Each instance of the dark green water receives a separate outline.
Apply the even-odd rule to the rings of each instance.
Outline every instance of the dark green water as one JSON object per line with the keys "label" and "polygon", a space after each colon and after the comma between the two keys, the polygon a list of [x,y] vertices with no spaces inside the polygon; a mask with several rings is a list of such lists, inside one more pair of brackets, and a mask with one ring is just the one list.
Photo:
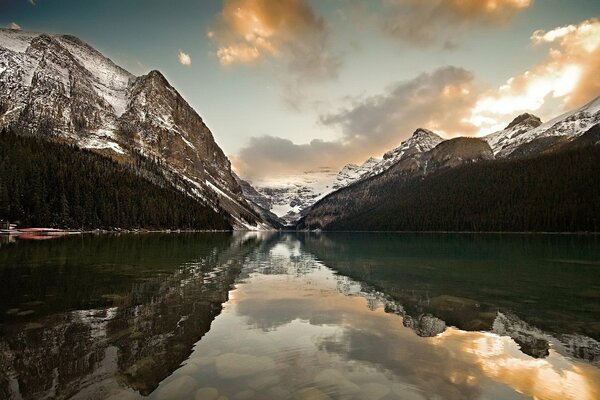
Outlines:
{"label": "dark green water", "polygon": [[0,246],[0,399],[78,398],[83,399],[130,399],[148,396],[160,399],[495,399],[499,398],[600,399],[600,238],[595,236],[520,235],[341,234],[165,234],[81,236],[42,241],[7,241]]}

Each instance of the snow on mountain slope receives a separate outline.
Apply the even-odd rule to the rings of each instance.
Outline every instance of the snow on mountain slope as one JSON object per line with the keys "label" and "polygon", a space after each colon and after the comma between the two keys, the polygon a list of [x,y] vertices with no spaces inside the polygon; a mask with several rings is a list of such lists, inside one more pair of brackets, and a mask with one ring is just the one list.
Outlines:
{"label": "snow on mountain slope", "polygon": [[366,174],[361,177],[361,179],[377,175],[388,169],[399,161],[412,155],[425,152],[431,150],[444,140],[444,139],[430,130],[419,128],[413,134],[410,138],[403,142],[402,142],[400,146],[384,154],[382,161],[376,165]]}
{"label": "snow on mountain slope", "polygon": [[130,73],[115,64],[90,46],[73,36],[64,35],[55,38],[91,73],[94,78],[94,86],[97,91],[107,102],[113,106],[116,116],[120,117],[125,112],[128,101],[128,89],[132,80],[136,78]]}
{"label": "snow on mountain slope", "polygon": [[289,224],[293,223],[300,218],[302,212],[324,197],[333,192],[366,178],[382,173],[399,161],[409,156],[431,150],[444,140],[438,135],[425,129],[417,129],[410,138],[401,143],[400,146],[386,153],[382,159],[371,157],[359,166],[355,164],[349,164],[336,173],[331,168],[323,168],[313,171],[309,171],[297,177],[288,179],[284,182],[255,182],[255,188],[263,197],[269,199],[270,210]]}
{"label": "snow on mountain slope", "polygon": [[89,45],[74,37],[33,33],[0,29],[0,128],[9,127],[18,132],[49,137],[96,150],[120,162],[134,164],[137,157],[142,156],[157,162],[175,186],[214,208],[221,208],[229,214],[233,225],[241,229],[263,229],[268,227],[244,199],[241,188],[233,176],[230,162],[214,140],[212,134],[201,118],[157,70],[137,78],[118,66]]}
{"label": "snow on mountain slope", "polygon": [[530,114],[524,114],[519,116],[502,131],[496,132],[484,137],[490,144],[497,158],[507,157],[520,146],[542,137],[558,136],[577,137],[596,124],[600,121],[600,97],[597,98],[585,105],[577,109],[561,115],[547,122],[543,123],[536,117]]}
{"label": "snow on mountain slope", "polygon": [[311,171],[307,171],[298,176],[288,178],[284,180],[265,180],[253,182],[253,185],[258,193],[265,199],[268,206],[266,209],[272,212],[288,224],[291,224],[300,218],[300,212],[311,205],[331,191],[331,187],[338,174],[331,168],[323,167]]}
{"label": "snow on mountain slope", "polygon": [[337,190],[350,184],[360,179],[375,169],[382,160],[377,158],[372,157],[359,166],[355,164],[348,164],[337,174],[336,179],[332,186],[332,190]]}

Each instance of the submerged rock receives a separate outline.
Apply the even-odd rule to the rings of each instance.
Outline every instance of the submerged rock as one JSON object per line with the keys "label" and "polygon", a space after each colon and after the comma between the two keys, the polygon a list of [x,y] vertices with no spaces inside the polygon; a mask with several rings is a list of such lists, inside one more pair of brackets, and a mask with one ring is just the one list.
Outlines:
{"label": "submerged rock", "polygon": [[182,376],[172,381],[159,390],[157,398],[160,400],[167,400],[184,399],[188,398],[197,387],[197,382],[195,379],[188,376]]}
{"label": "submerged rock", "polygon": [[320,372],[314,379],[315,385],[320,389],[328,393],[335,393],[344,396],[352,395],[360,391],[360,387],[349,380],[337,370],[331,369],[327,369]]}
{"label": "submerged rock", "polygon": [[364,385],[360,388],[361,393],[360,398],[364,400],[379,400],[386,396],[391,392],[390,388],[382,384],[373,382],[374,383],[368,383]]}
{"label": "submerged rock", "polygon": [[215,362],[218,375],[222,378],[227,379],[233,379],[256,374],[260,372],[263,373],[267,371],[275,369],[276,366],[274,361],[268,357],[264,356],[260,357],[244,354],[228,353],[217,357]]}
{"label": "submerged rock", "polygon": [[399,383],[395,383],[391,385],[392,392],[404,400],[425,400],[426,398],[420,391],[420,390],[410,385]]}
{"label": "submerged rock", "polygon": [[270,387],[276,385],[280,383],[281,379],[279,375],[273,373],[269,373],[261,376],[252,377],[247,383],[248,387],[253,389],[258,390]]}
{"label": "submerged rock", "polygon": [[254,398],[256,393],[254,390],[248,389],[246,390],[241,391],[234,395],[234,399],[237,400],[250,400]]}
{"label": "submerged rock", "polygon": [[321,391],[315,388],[306,388],[300,390],[293,395],[293,400],[331,400],[331,397],[330,397]]}
{"label": "submerged rock", "polygon": [[197,390],[195,396],[195,400],[217,400],[219,397],[219,392],[216,388],[212,388],[208,387],[210,388],[202,388]]}

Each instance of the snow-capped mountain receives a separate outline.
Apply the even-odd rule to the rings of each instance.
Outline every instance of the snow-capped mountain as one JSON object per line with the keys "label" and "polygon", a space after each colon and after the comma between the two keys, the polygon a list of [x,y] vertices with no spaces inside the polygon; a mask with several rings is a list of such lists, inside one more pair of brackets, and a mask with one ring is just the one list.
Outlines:
{"label": "snow-capped mountain", "polygon": [[333,190],[336,190],[346,186],[360,179],[364,176],[372,172],[377,165],[383,161],[377,158],[372,157],[360,165],[352,164],[348,164],[342,168],[342,169],[337,175],[332,187]]}
{"label": "snow-capped mountain", "polygon": [[[337,173],[328,167],[306,172],[300,176],[282,183],[264,182],[256,182],[254,186],[256,190],[264,199],[268,199],[266,208],[284,220],[287,224],[292,224],[300,218],[302,212],[332,192],[348,186],[363,179],[382,173],[398,162],[412,155],[428,151],[432,149],[444,140],[438,135],[426,129],[417,129],[410,138],[402,142],[400,146],[388,152],[381,158],[370,158],[360,165],[348,164]],[[249,192],[246,197],[250,199],[255,195]]]}
{"label": "snow-capped mountain", "polygon": [[432,149],[445,140],[441,137],[430,130],[419,128],[414,132],[410,138],[400,144],[400,146],[384,154],[383,159],[377,164],[373,166],[369,172],[360,177],[362,179],[377,175],[388,169],[399,161],[416,154],[426,152]]}
{"label": "snow-capped mountain", "polygon": [[370,158],[360,166],[353,164],[348,164],[340,171],[332,188],[334,190],[338,190],[362,179],[377,175],[388,169],[399,161],[410,156],[428,151],[432,149],[444,140],[444,139],[430,130],[419,128],[412,134],[410,138],[404,141],[396,148],[385,153],[382,159]]}
{"label": "snow-capped mountain", "polygon": [[[325,167],[305,172],[303,174],[283,180],[265,180],[252,182],[252,186],[260,196],[261,207],[262,206],[279,217],[283,222],[289,225],[300,218],[300,212],[314,203],[320,198],[331,192],[331,187],[336,178],[337,172],[330,168]],[[257,195],[241,186],[247,198],[251,199]]]}
{"label": "snow-capped mountain", "polygon": [[[582,134],[594,125],[600,122],[600,97],[597,98],[585,105],[577,109],[561,115],[549,121],[544,123],[537,117],[530,114],[523,114],[514,119],[506,128],[501,131],[493,133],[485,137],[492,148],[497,158],[509,157],[514,152],[521,146],[543,138],[547,138],[552,137],[556,138],[563,137],[571,139]],[[547,141],[549,145],[552,141]]]}
{"label": "snow-capped mountain", "polygon": [[47,136],[99,152],[120,162],[134,164],[135,157],[141,156],[157,162],[174,186],[216,209],[222,209],[230,214],[233,226],[243,229],[255,229],[268,227],[246,202],[239,185],[232,174],[230,162],[214,140],[213,135],[202,119],[157,70],[138,78],[118,66],[89,45],[72,36],[52,35],[0,29],[0,128],[9,127],[20,133]]}
{"label": "snow-capped mountain", "polygon": [[324,229],[340,220],[351,217],[369,208],[389,199],[389,189],[402,185],[409,180],[417,178],[422,179],[440,170],[451,168],[461,165],[493,160],[494,156],[488,143],[482,139],[461,137],[443,141],[430,150],[423,152],[418,152],[407,155],[379,174],[361,179],[353,184],[329,194],[309,208],[303,212],[302,218],[298,223],[297,227],[301,229]]}

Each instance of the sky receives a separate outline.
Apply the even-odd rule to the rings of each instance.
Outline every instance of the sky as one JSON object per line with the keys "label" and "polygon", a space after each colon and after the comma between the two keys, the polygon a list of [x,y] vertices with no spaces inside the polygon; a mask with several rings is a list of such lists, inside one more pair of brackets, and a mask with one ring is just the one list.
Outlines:
{"label": "sky", "polygon": [[446,137],[483,135],[502,128],[520,113],[530,112],[545,120],[582,105],[600,95],[600,0],[153,0],[0,0],[0,25],[30,31],[76,35],[137,76],[158,69],[203,118],[241,176],[256,181],[281,180],[322,167],[340,168],[349,163],[361,163],[371,156],[378,157],[407,138],[418,128],[428,128]]}

